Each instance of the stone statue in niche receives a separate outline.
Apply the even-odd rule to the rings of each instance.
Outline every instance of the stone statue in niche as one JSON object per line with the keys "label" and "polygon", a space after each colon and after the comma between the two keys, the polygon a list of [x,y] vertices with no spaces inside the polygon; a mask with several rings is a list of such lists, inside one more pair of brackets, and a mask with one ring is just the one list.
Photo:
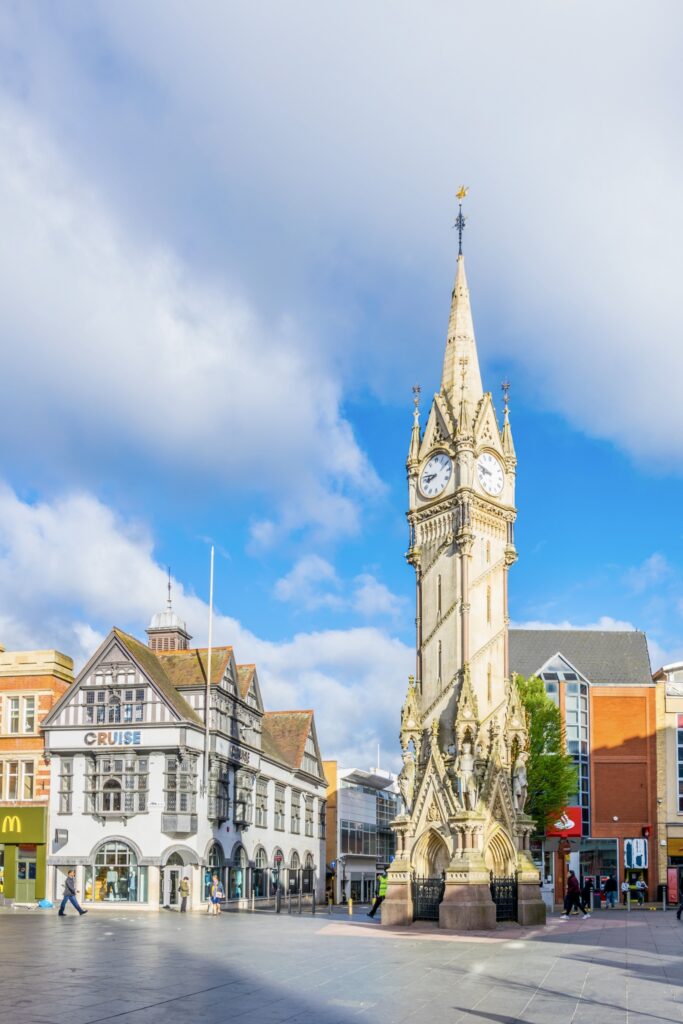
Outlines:
{"label": "stone statue in niche", "polygon": [[415,761],[415,755],[410,747],[403,752],[403,757],[404,765],[399,775],[398,782],[399,787],[407,812],[410,813],[412,807],[414,792],[416,770]]}
{"label": "stone statue in niche", "polygon": [[512,791],[514,806],[519,811],[523,811],[527,799],[528,787],[527,770],[526,765],[528,758],[528,753],[522,750],[518,755],[515,762],[513,770]]}
{"label": "stone statue in niche", "polygon": [[475,759],[470,742],[464,741],[462,748],[462,752],[458,758],[456,771],[460,784],[460,796],[465,809],[474,810],[476,806],[478,797],[478,790],[475,772]]}

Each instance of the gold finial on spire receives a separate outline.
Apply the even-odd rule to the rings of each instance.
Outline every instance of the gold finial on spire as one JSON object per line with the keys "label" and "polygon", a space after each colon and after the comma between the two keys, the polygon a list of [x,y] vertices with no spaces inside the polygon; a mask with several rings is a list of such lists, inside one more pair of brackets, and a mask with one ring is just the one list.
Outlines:
{"label": "gold finial on spire", "polygon": [[168,595],[167,602],[167,610],[170,611],[172,610],[171,592],[172,583],[171,585],[171,568],[169,565],[167,568],[168,581],[167,582]]}
{"label": "gold finial on spire", "polygon": [[468,193],[469,189],[467,186],[461,185],[456,194],[456,198],[458,199],[459,211],[454,226],[458,229],[459,243],[459,250],[458,255],[462,256],[462,235],[466,222],[466,218],[462,212],[462,203]]}

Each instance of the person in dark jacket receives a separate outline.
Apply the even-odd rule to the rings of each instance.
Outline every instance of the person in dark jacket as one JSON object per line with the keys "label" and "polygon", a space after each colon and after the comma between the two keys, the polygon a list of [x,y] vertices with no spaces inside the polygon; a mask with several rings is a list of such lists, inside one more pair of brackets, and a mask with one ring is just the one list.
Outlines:
{"label": "person in dark jacket", "polygon": [[584,906],[590,911],[592,900],[592,894],[595,888],[593,880],[590,877],[585,880],[581,893]]}
{"label": "person in dark jacket", "polygon": [[575,907],[582,912],[584,921],[589,917],[586,906],[582,899],[579,882],[573,870],[570,870],[568,875],[567,888],[564,905],[564,913],[561,915],[560,920],[567,920],[570,912]]}
{"label": "person in dark jacket", "polygon": [[617,900],[617,882],[612,873],[606,880],[604,886],[604,890],[606,901],[606,909],[613,908],[616,906]]}
{"label": "person in dark jacket", "polygon": [[64,884],[63,897],[59,910],[59,916],[65,916],[65,909],[67,902],[70,902],[79,914],[81,916],[89,911],[81,909],[76,897],[75,880],[75,870],[68,870],[66,879]]}

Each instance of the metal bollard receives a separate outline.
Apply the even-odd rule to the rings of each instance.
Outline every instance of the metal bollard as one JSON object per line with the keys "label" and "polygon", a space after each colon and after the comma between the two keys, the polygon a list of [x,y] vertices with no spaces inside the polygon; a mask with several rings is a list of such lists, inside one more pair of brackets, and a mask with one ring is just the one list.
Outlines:
{"label": "metal bollard", "polygon": [[288,912],[291,916],[291,889],[288,893]]}
{"label": "metal bollard", "polygon": [[349,897],[348,904],[348,913],[351,917],[353,913],[353,899]]}
{"label": "metal bollard", "polygon": [[667,912],[667,886],[665,883],[662,887],[662,908],[663,912]]}
{"label": "metal bollard", "polygon": [[631,912],[631,894],[630,890],[628,890],[626,896],[627,894],[627,912]]}
{"label": "metal bollard", "polygon": [[312,894],[312,916],[314,916],[316,912],[316,903],[315,890]]}
{"label": "metal bollard", "polygon": [[276,901],[275,906],[276,912],[278,915],[281,911],[281,895],[279,886],[276,891]]}
{"label": "metal bollard", "polygon": [[331,915],[332,913],[333,901],[332,897],[328,897],[328,914]]}
{"label": "metal bollard", "polygon": [[298,897],[298,914],[301,915],[302,911],[302,895],[301,890],[299,890]]}

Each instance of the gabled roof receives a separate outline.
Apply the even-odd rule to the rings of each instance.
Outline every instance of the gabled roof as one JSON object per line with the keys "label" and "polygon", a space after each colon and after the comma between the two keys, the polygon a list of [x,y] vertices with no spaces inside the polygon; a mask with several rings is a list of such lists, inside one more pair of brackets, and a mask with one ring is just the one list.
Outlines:
{"label": "gabled roof", "polygon": [[244,665],[237,665],[237,675],[239,692],[242,699],[245,700],[254,679],[256,668],[255,664],[246,664]]}
{"label": "gabled roof", "polygon": [[166,672],[161,661],[155,652],[135,638],[114,627],[113,633],[122,645],[159,690],[172,707],[181,717],[199,725],[203,725],[201,718],[178,691],[172,680]]}
{"label": "gabled roof", "polygon": [[262,725],[262,751],[264,755],[282,763],[294,770],[300,769],[306,742],[313,722],[313,710],[293,711],[265,712]]}
{"label": "gabled roof", "polygon": [[622,685],[647,685],[653,683],[646,637],[642,631],[553,630],[531,629],[510,629],[509,634],[510,667],[513,672],[527,678],[538,673],[551,658],[558,654],[562,655],[584,676],[593,684],[617,686]]}
{"label": "gabled roof", "polygon": [[[153,652],[161,660],[166,673],[174,686],[179,687],[206,686],[206,682],[208,659],[208,649],[193,648],[185,650],[165,651]],[[211,670],[211,685],[219,685],[223,679],[233,654],[232,646],[212,647]]]}

